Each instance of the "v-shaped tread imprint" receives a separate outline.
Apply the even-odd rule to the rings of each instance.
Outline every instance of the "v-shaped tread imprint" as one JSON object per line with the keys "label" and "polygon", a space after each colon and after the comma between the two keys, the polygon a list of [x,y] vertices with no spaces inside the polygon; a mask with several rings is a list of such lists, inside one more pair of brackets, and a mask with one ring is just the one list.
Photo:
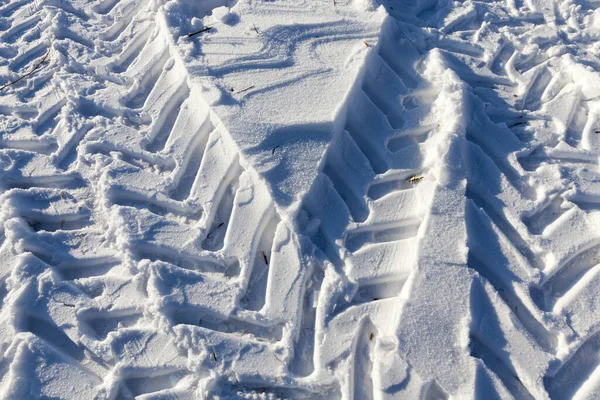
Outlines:
{"label": "v-shaped tread imprint", "polygon": [[378,8],[364,1],[300,2],[109,0],[97,2],[44,0],[40,1],[0,1],[0,345],[0,398],[144,399],[177,398],[405,399],[474,398],[592,398],[600,395],[600,294],[600,183],[597,167],[600,152],[600,76],[591,38],[597,38],[598,2],[382,0]]}

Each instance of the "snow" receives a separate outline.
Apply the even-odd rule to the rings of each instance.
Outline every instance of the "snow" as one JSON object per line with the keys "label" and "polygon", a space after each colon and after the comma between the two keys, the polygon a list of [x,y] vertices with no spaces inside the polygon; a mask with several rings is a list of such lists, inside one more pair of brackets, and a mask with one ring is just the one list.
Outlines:
{"label": "snow", "polygon": [[600,395],[599,331],[600,199],[600,99],[600,2],[576,0],[451,1],[447,0],[105,0],[97,2],[78,0],[0,0],[0,389],[1,398],[130,399],[321,399],[594,398]]}

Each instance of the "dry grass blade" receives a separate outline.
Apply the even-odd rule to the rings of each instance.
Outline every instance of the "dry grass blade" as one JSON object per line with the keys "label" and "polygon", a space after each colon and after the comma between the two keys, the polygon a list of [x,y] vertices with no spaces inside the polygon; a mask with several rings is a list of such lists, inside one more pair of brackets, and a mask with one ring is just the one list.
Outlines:
{"label": "dry grass blade", "polygon": [[417,175],[408,179],[407,182],[412,183],[414,184],[418,182],[424,178],[424,175]]}

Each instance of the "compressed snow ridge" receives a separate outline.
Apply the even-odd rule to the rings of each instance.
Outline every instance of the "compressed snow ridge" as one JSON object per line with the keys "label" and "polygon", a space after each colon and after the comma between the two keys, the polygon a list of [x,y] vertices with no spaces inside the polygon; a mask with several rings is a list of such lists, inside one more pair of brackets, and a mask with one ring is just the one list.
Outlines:
{"label": "compressed snow ridge", "polygon": [[319,1],[261,0],[104,0],[100,2],[46,0],[0,2],[0,394],[1,398],[130,399],[233,399],[594,398],[600,394],[599,332],[600,195],[600,81],[598,51],[600,2],[584,1],[323,0]]}

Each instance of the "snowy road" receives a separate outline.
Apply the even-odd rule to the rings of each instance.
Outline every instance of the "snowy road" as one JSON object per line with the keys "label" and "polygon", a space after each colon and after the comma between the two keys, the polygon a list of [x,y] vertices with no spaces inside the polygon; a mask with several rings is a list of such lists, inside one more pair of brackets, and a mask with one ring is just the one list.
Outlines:
{"label": "snowy road", "polygon": [[587,399],[600,397],[600,1],[577,0],[450,1],[446,0],[207,0],[0,0],[0,397],[8,399],[394,399]]}

